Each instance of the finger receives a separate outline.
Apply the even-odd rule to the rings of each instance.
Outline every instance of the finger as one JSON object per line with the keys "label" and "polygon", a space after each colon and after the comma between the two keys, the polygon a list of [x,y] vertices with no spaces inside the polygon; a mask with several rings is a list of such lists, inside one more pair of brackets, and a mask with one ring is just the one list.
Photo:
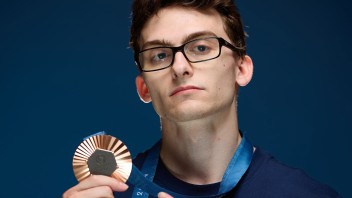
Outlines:
{"label": "finger", "polygon": [[114,191],[116,191],[121,192],[127,190],[128,186],[124,183],[117,180],[111,177],[100,175],[93,175],[82,181],[77,185],[68,190],[69,192],[73,191],[73,192],[77,191],[81,191],[95,187],[102,186],[108,186]]}
{"label": "finger", "polygon": [[65,196],[64,194],[63,198],[114,198],[113,192],[111,188],[108,186],[98,186],[96,187],[91,188],[81,191],[76,191],[72,193]]}
{"label": "finger", "polygon": [[158,192],[158,198],[174,198],[168,194],[164,192],[160,192],[159,194]]}

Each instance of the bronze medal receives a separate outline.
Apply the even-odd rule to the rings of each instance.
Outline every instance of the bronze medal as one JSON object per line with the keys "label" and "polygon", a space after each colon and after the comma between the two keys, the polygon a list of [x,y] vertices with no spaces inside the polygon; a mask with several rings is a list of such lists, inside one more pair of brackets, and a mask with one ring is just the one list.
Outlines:
{"label": "bronze medal", "polygon": [[73,159],[73,168],[74,174],[77,180],[81,181],[85,179],[91,175],[103,175],[110,176],[122,182],[126,182],[130,175],[132,170],[132,160],[131,155],[129,151],[123,142],[116,138],[112,136],[108,135],[96,135],[88,138],[83,141],[78,147],[75,152]]}

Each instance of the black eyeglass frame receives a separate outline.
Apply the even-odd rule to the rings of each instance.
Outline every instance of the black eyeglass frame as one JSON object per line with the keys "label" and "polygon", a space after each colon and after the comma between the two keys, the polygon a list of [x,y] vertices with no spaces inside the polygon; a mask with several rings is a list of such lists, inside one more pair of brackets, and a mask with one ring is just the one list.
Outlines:
{"label": "black eyeglass frame", "polygon": [[[135,53],[135,57],[134,57],[136,64],[141,72],[152,72],[162,70],[172,66],[174,61],[175,55],[177,52],[181,52],[188,62],[192,63],[196,63],[201,62],[212,60],[218,58],[221,54],[221,50],[222,46],[224,46],[239,54],[239,55],[243,54],[241,52],[245,51],[245,46],[239,47],[233,45],[221,37],[217,37],[213,36],[215,37],[208,37],[191,40],[177,47],[172,47],[164,46],[156,47],[145,49],[137,53]],[[198,41],[196,40],[211,39],[209,38],[214,38],[218,40],[219,44],[219,52],[217,56],[208,59],[196,61],[190,61],[184,51],[184,46],[191,42]],[[161,68],[150,70],[144,70],[141,65],[139,59],[140,54],[145,51],[153,49],[157,49],[160,48],[168,48],[172,50],[172,60],[170,64],[170,65]]]}

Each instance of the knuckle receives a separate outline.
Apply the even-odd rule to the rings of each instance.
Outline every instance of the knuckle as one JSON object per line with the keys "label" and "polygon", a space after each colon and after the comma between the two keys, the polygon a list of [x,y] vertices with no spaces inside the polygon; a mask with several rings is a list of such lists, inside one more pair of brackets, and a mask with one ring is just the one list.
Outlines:
{"label": "knuckle", "polygon": [[104,191],[112,193],[112,191],[111,187],[107,186],[103,186]]}

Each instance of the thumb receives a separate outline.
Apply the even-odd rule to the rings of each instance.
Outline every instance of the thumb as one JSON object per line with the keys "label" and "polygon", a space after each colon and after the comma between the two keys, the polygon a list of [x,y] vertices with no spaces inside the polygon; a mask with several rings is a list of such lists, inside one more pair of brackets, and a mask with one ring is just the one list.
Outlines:
{"label": "thumb", "polygon": [[160,192],[159,194],[158,192],[158,198],[174,198],[168,194],[164,192]]}

